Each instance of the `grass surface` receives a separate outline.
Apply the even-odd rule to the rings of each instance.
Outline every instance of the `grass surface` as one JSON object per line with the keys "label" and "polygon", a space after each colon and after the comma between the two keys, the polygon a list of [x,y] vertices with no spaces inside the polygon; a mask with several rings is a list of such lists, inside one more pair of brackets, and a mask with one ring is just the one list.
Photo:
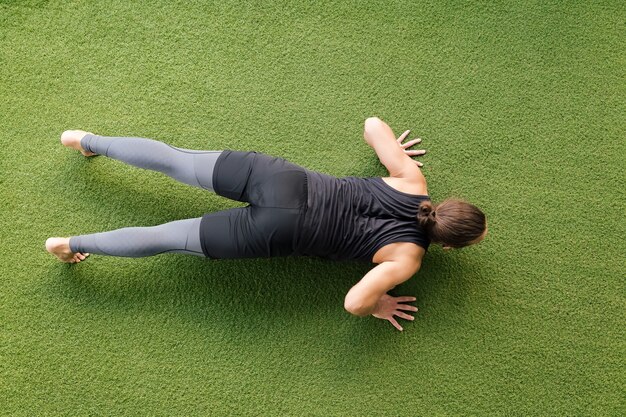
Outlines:
{"label": "grass surface", "polygon": [[[0,171],[1,175],[0,412],[7,415],[192,415],[196,414],[311,415],[625,415],[625,175],[625,8],[621,2],[556,1],[497,2],[238,2],[12,1],[0,1]],[[256,150],[284,157],[309,168],[335,175],[382,176],[385,170],[362,139],[362,122],[373,114],[385,119],[398,134],[406,128],[423,138],[425,173],[435,202],[451,195],[469,199],[487,212],[490,234],[482,244],[448,254],[433,245],[419,274],[392,291],[393,295],[416,295],[419,312],[402,334],[381,319],[353,317],[343,310],[343,295],[370,267],[366,264],[295,258],[210,261],[178,253],[138,259],[94,256],[77,265],[61,264],[43,250],[46,237],[92,233],[129,226],[149,226],[240,205],[163,176],[102,157],[89,159],[60,146],[59,135],[65,129],[86,129],[100,134],[149,137],[184,148]]]}

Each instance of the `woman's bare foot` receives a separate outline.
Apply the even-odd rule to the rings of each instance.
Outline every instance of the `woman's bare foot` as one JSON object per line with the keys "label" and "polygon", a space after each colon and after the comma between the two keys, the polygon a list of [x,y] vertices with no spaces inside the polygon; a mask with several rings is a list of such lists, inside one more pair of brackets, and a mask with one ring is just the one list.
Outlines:
{"label": "woman's bare foot", "polygon": [[85,135],[94,133],[79,130],[67,130],[62,133],[61,138],[61,142],[64,146],[78,150],[85,156],[89,156],[98,155],[95,153],[84,150],[81,146],[81,140]]}
{"label": "woman's bare foot", "polygon": [[68,263],[77,263],[89,256],[89,253],[81,253],[79,252],[75,253],[70,250],[69,242],[70,238],[55,237],[51,237],[46,240],[45,245],[47,251],[56,256],[63,262]]}

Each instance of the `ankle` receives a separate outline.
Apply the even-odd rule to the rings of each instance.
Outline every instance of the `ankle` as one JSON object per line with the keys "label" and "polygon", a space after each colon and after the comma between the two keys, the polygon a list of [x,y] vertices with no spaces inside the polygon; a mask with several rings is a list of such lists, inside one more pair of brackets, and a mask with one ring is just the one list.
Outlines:
{"label": "ankle", "polygon": [[71,237],[66,237],[68,238],[63,238],[63,240],[61,246],[62,250],[65,251],[72,253],[74,252],[71,250],[70,241]]}
{"label": "ankle", "polygon": [[89,133],[87,133],[81,137],[78,141],[80,148],[84,151],[89,152],[93,152],[90,148],[90,140],[91,138]]}

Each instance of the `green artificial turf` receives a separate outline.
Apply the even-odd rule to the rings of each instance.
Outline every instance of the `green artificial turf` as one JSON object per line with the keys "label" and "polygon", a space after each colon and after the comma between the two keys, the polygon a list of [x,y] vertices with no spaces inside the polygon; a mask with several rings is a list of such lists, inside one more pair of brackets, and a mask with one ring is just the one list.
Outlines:
{"label": "green artificial turf", "polygon": [[[2,251],[0,255],[0,412],[5,415],[315,415],[319,416],[508,415],[624,415],[625,375],[625,115],[626,105],[625,7],[620,1],[426,2],[400,1],[195,2],[179,1],[5,1],[0,1],[0,193]],[[151,171],[141,170],[104,157],[87,158],[60,145],[59,134],[65,129],[85,129],[99,134],[149,137],[183,148],[255,150],[281,156],[306,167],[334,175],[383,176],[384,168],[361,137],[365,117],[380,116],[398,133],[408,128],[423,138],[425,172],[434,201],[453,195],[474,202],[487,213],[490,233],[482,244],[447,254],[432,245],[420,273],[390,293],[417,296],[415,322],[402,321],[404,333],[380,319],[353,317],[343,310],[343,297],[371,265],[303,258],[216,260],[173,254],[137,259],[94,255],[77,265],[62,264],[43,250],[46,237],[85,234],[131,226],[150,226],[241,205]]]}

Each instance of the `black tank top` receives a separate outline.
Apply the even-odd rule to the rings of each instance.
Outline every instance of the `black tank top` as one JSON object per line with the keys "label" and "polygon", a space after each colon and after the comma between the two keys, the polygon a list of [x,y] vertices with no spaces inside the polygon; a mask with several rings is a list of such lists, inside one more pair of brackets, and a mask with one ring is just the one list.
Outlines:
{"label": "black tank top", "polygon": [[416,219],[419,203],[430,200],[429,196],[408,194],[394,189],[379,177],[363,178],[350,176],[339,178],[306,169],[308,186],[308,208],[303,219],[296,249],[298,254],[322,257],[337,260],[353,259],[370,262],[377,250],[388,244],[396,242],[412,242],[427,249],[430,241],[426,233],[419,225]]}

